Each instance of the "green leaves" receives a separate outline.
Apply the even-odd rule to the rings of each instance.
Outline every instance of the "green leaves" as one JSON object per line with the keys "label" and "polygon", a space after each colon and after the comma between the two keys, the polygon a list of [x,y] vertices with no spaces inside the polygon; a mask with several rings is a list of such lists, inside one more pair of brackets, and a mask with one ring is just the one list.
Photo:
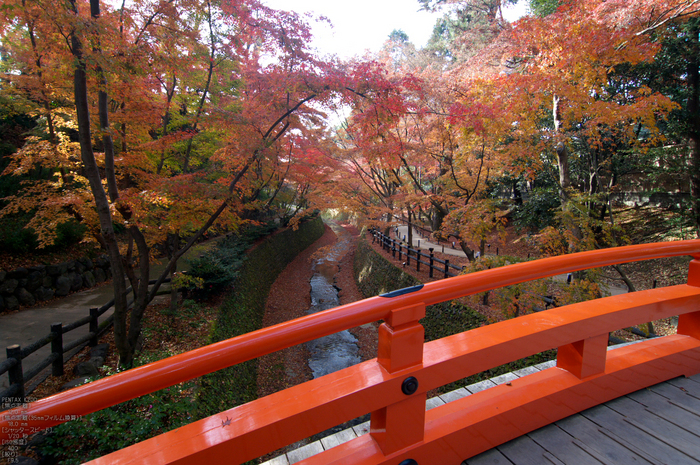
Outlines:
{"label": "green leaves", "polygon": [[[199,418],[193,418],[193,396],[195,383],[193,381],[174,386],[137,398],[54,427],[44,443],[39,448],[42,454],[59,458],[63,464],[80,464],[123,448],[153,436],[180,427]],[[166,357],[171,354],[163,354],[137,359],[136,364],[141,365]]]}

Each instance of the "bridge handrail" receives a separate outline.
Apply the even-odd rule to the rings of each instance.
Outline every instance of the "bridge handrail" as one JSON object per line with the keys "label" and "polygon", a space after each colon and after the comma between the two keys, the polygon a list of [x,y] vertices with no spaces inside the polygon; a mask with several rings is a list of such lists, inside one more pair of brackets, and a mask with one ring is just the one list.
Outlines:
{"label": "bridge handrail", "polygon": [[[578,253],[511,265],[447,279],[405,289],[345,305],[252,332],[117,374],[32,403],[21,413],[27,416],[27,431],[35,431],[63,423],[72,417],[84,415],[233,365],[324,336],[382,319],[388,320],[394,311],[417,305],[430,305],[518,283],[575,271],[621,263],[684,255],[700,257],[700,240],[636,245]],[[0,439],[8,439],[8,421],[3,414],[0,418]]]}

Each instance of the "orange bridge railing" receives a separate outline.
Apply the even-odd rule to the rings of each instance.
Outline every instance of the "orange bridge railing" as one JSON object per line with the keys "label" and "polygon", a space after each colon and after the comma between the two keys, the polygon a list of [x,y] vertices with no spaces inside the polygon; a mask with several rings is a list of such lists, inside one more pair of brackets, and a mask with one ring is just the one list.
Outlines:
{"label": "orange bridge railing", "polygon": [[[700,372],[700,241],[678,241],[592,251],[526,262],[425,284],[342,306],[263,329],[146,365],[31,403],[19,423],[7,412],[0,414],[0,439],[13,439],[60,423],[67,416],[83,415],[278,350],[367,323],[384,320],[380,327],[377,358],[250,402],[97,459],[91,464],[242,463],[371,412],[370,433],[306,459],[303,464],[450,464],[454,464],[511,439],[582,410],[664,380]],[[429,305],[513,284],[594,267],[680,255],[692,255],[687,284],[609,297],[539,312],[425,343],[423,327],[419,323]],[[556,366],[426,411],[426,392],[470,375],[553,348],[559,349]],[[607,351],[608,332],[679,314],[677,334],[646,340],[637,344]]]}

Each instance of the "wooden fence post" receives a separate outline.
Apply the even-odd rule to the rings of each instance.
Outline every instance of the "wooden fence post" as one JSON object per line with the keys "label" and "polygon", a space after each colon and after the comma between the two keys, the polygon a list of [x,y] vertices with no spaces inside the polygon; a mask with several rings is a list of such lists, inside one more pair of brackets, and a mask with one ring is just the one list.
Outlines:
{"label": "wooden fence post", "polygon": [[449,260],[445,260],[444,274],[444,278],[448,278],[449,277],[448,273],[449,267]]}
{"label": "wooden fence post", "polygon": [[429,277],[432,278],[433,278],[434,256],[434,248],[429,248],[430,253],[429,264],[430,262]]}
{"label": "wooden fence post", "polygon": [[17,363],[8,370],[9,381],[10,385],[18,384],[19,388],[16,393],[15,397],[21,398],[23,402],[25,396],[23,375],[22,364],[21,349],[19,345],[16,344],[11,346],[7,347],[6,351],[8,360],[9,358],[15,359]]}
{"label": "wooden fence post", "polygon": [[91,319],[89,325],[89,331],[94,335],[89,342],[89,346],[94,347],[98,344],[98,330],[99,332],[98,318],[99,308],[91,308],[89,309]]}
{"label": "wooden fence post", "polygon": [[55,357],[52,363],[52,375],[56,376],[60,376],[64,374],[63,359],[63,355],[62,324],[59,322],[51,325],[51,332],[53,336],[51,343],[51,351],[55,356]]}

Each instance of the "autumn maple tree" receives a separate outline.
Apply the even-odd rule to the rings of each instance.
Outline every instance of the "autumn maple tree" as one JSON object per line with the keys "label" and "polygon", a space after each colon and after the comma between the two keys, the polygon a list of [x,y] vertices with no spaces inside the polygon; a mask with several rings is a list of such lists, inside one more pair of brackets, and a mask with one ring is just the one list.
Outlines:
{"label": "autumn maple tree", "polygon": [[455,102],[472,90],[462,87],[453,75],[444,76],[434,67],[425,65],[427,60],[414,56],[402,65],[395,55],[396,46],[386,48],[387,53],[371,66],[377,69],[372,92],[357,92],[352,103],[353,111],[340,136],[344,150],[343,160],[366,188],[368,197],[376,199],[381,211],[390,222],[393,215],[406,211],[409,215],[426,216],[437,237],[456,237],[469,259],[474,259],[474,243],[483,250],[485,237],[503,224],[492,202],[485,198],[485,190],[490,178],[502,172],[509,154],[500,149],[502,134],[497,131],[498,120],[493,119],[494,102],[476,99],[468,105]]}
{"label": "autumn maple tree", "polygon": [[[131,364],[138,342],[143,312],[182,254],[211,228],[234,228],[255,216],[255,211],[294,191],[297,196],[284,199],[302,207],[309,192],[309,166],[319,165],[314,147],[321,139],[322,113],[309,102],[332,104],[331,93],[339,88],[331,67],[308,52],[309,28],[296,13],[278,12],[253,1],[220,2],[202,1],[126,2],[117,10],[93,0],[89,2],[37,2],[24,15],[13,16],[24,7],[22,2],[6,3],[3,36],[17,67],[29,76],[5,74],[13,94],[34,100],[53,123],[54,88],[72,89],[61,97],[75,104],[60,115],[65,126],[58,134],[35,138],[16,154],[6,173],[15,175],[41,162],[58,173],[46,183],[32,183],[27,190],[9,199],[5,214],[28,208],[37,211],[32,225],[47,242],[58,215],[71,216],[90,224],[94,236],[110,255],[115,295],[115,339],[122,366]],[[183,247],[174,246],[167,268],[149,287],[150,265],[155,246],[170,237],[186,237]],[[127,242],[117,238],[114,224],[126,228]],[[127,283],[132,285],[133,304],[128,301]],[[77,128],[77,141],[70,138],[69,127]]]}
{"label": "autumn maple tree", "polygon": [[[4,216],[26,210],[42,244],[50,244],[56,223],[70,219],[82,222],[110,256],[114,274],[116,339],[122,365],[130,365],[138,341],[143,311],[186,251],[209,230],[230,230],[273,213],[283,224],[292,223],[306,208],[344,208],[376,220],[406,213],[430,223],[436,237],[455,237],[471,261],[490,234],[502,230],[506,208],[496,191],[505,185],[515,194],[520,184],[550,178],[559,203],[544,237],[548,253],[562,253],[620,243],[611,214],[611,196],[622,178],[659,150],[669,158],[687,149],[691,161],[695,217],[700,219],[700,132],[698,123],[697,0],[531,0],[536,15],[511,24],[503,19],[503,8],[515,2],[507,0],[421,0],[424,9],[445,9],[428,46],[418,50],[403,31],[395,31],[377,56],[342,64],[318,59],[309,49],[310,27],[299,14],[272,10],[256,0],[138,0],[112,5],[93,0],[7,0],[2,9],[3,97],[23,105],[39,124],[4,172],[23,175],[38,166],[53,173],[51,179],[31,179],[22,191],[5,199]],[[151,261],[157,244],[169,250],[168,268],[149,286]],[[348,119],[328,129],[325,110],[349,110]],[[658,80],[661,71],[651,72],[666,56],[667,81]],[[682,59],[670,52],[670,43],[683,45]],[[672,153],[663,148],[668,139],[681,148]],[[131,284],[134,303],[129,303],[126,289]]]}
{"label": "autumn maple tree", "polygon": [[[655,2],[640,0],[631,2],[555,1],[530,2],[539,17],[527,17],[512,25],[503,20],[502,9],[510,2],[479,0],[422,2],[426,9],[446,8],[446,17],[437,24],[431,46],[416,51],[405,34],[393,33],[377,59],[383,70],[382,92],[356,96],[352,114],[341,134],[345,160],[357,180],[354,189],[386,212],[425,212],[436,234],[458,238],[469,257],[486,236],[501,226],[503,213],[488,191],[489,185],[506,182],[517,192],[519,180],[530,182],[544,173],[554,173],[559,197],[559,212],[552,217],[556,223],[544,237],[548,253],[564,253],[620,243],[621,237],[614,230],[610,202],[620,180],[639,168],[650,152],[662,146],[669,136],[662,123],[677,106],[671,96],[654,88],[640,70],[655,60],[661,49],[657,34],[673,23],[697,15],[697,2],[686,0]],[[687,107],[693,108],[692,92],[686,97]],[[692,84],[693,72],[683,69]],[[692,59],[687,65],[695,70]]]}

